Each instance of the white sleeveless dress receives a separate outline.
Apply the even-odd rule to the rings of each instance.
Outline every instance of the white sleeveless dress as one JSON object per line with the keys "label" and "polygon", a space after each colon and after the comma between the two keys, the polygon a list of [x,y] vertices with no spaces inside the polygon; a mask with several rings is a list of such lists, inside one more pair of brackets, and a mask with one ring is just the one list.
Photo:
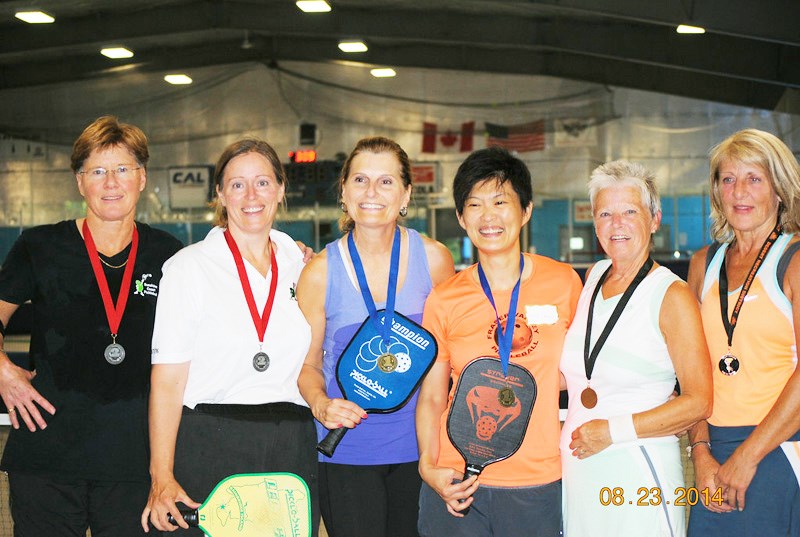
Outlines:
{"label": "white sleeveless dress", "polygon": [[[576,315],[566,337],[560,368],[566,379],[569,395],[568,414],[562,430],[561,445],[563,480],[564,537],[685,536],[685,507],[674,505],[684,485],[678,439],[674,436],[642,439],[610,446],[601,452],[583,460],[574,457],[569,446],[574,429],[590,420],[646,411],[666,402],[673,391],[676,379],[675,371],[659,326],[659,313],[667,288],[680,278],[664,267],[659,267],[648,275],[636,289],[599,354],[592,374],[591,385],[598,395],[598,404],[591,410],[581,405],[580,394],[587,385],[584,364],[584,341],[590,300],[598,280],[611,263],[607,259],[595,265],[581,294]],[[595,302],[592,330],[592,346],[597,341],[622,294],[604,300],[601,290]]]}

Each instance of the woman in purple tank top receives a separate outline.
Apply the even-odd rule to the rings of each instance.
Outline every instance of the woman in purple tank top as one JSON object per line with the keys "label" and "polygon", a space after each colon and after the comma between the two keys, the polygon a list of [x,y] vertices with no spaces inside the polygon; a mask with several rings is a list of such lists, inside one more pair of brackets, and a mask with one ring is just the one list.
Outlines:
{"label": "woman in purple tank top", "polygon": [[[323,439],[329,430],[345,427],[350,429],[331,457],[320,456],[319,473],[321,511],[326,529],[331,537],[395,537],[416,536],[419,488],[421,483],[417,469],[418,454],[414,424],[415,395],[399,412],[368,415],[360,406],[343,398],[334,375],[339,356],[369,314],[365,302],[370,296],[377,310],[382,308],[392,294],[396,311],[413,320],[420,322],[425,299],[433,286],[454,274],[453,258],[445,246],[398,225],[398,218],[406,215],[411,195],[411,171],[408,156],[396,142],[382,137],[361,139],[344,164],[339,184],[342,215],[340,226],[344,236],[330,244],[305,267],[298,284],[297,295],[300,307],[312,327],[312,343],[298,381],[300,390],[316,418],[319,438]],[[399,241],[399,261],[396,266],[396,285],[390,289],[391,256],[396,236]],[[361,271],[368,288],[363,294],[355,274]],[[357,253],[355,267],[348,248],[348,238]]]}

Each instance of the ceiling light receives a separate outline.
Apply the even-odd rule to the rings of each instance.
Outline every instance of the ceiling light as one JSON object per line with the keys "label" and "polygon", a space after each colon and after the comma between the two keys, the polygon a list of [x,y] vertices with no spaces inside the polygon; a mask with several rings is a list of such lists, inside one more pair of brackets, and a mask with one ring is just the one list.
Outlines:
{"label": "ceiling light", "polygon": [[677,33],[684,34],[705,34],[705,29],[701,27],[680,24],[676,29]]}
{"label": "ceiling light", "polygon": [[122,47],[110,47],[101,49],[101,54],[109,58],[114,59],[120,59],[129,58],[134,56],[133,52],[126,48]]}
{"label": "ceiling light", "polygon": [[396,76],[396,72],[390,68],[375,68],[370,71],[372,76],[378,78],[387,78]]}
{"label": "ceiling light", "polygon": [[32,24],[47,24],[52,23],[56,20],[51,16],[41,11],[23,11],[15,13],[15,17],[25,22]]}
{"label": "ceiling light", "polygon": [[326,0],[297,0],[296,3],[297,7],[304,12],[308,13],[312,13],[331,12],[331,7]]}
{"label": "ceiling light", "polygon": [[352,41],[343,41],[339,42],[338,47],[342,51],[348,53],[355,53],[365,52],[369,49],[364,42],[357,40]]}
{"label": "ceiling light", "polygon": [[192,79],[188,76],[184,74],[169,74],[164,77],[165,81],[171,84],[176,85],[183,85],[192,83]]}

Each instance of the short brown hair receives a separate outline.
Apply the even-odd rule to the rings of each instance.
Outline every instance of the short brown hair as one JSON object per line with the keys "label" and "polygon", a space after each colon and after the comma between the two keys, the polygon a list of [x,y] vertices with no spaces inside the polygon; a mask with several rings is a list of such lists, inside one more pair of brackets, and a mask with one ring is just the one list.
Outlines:
{"label": "short brown hair", "polygon": [[[272,166],[277,182],[287,188],[288,182],[284,168],[274,148],[264,141],[257,138],[245,138],[231,144],[226,147],[216,163],[214,178],[215,192],[223,190],[224,173],[229,162],[238,156],[253,152],[264,156]],[[227,211],[220,201],[217,194],[212,204],[215,211],[214,218],[214,224],[221,227],[227,227],[228,223]]]}
{"label": "short brown hair", "polygon": [[146,168],[149,158],[149,154],[147,138],[141,129],[131,124],[121,123],[115,116],[102,116],[87,126],[74,143],[71,158],[71,168],[74,173],[80,171],[85,161],[94,150],[118,146],[126,148],[134,157],[139,165]]}
{"label": "short brown hair", "polygon": [[796,158],[786,144],[773,134],[755,129],[746,129],[736,132],[710,150],[710,172],[711,234],[714,240],[723,242],[733,239],[733,230],[724,215],[719,187],[719,173],[722,163],[727,160],[731,160],[759,167],[766,171],[769,180],[781,203],[778,210],[778,221],[785,233],[794,233],[800,231],[800,166]]}
{"label": "short brown hair", "polygon": [[[407,154],[397,142],[388,138],[378,136],[360,139],[344,163],[338,183],[339,198],[341,199],[344,184],[349,174],[354,159],[359,153],[367,152],[375,154],[384,153],[391,153],[399,160],[401,171],[401,179],[404,185],[407,189],[412,183],[412,176],[410,160]],[[344,233],[352,230],[355,224],[351,217],[345,212],[340,218],[339,223],[340,230]]]}

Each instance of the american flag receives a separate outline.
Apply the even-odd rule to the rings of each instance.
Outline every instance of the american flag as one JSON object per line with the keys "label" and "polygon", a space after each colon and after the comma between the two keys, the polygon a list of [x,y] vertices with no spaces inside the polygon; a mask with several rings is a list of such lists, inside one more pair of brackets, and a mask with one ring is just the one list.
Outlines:
{"label": "american flag", "polygon": [[511,151],[523,152],[536,151],[542,151],[545,147],[545,128],[544,119],[532,122],[523,124],[508,126],[486,123],[486,132],[488,136],[487,147],[496,146],[503,147]]}

